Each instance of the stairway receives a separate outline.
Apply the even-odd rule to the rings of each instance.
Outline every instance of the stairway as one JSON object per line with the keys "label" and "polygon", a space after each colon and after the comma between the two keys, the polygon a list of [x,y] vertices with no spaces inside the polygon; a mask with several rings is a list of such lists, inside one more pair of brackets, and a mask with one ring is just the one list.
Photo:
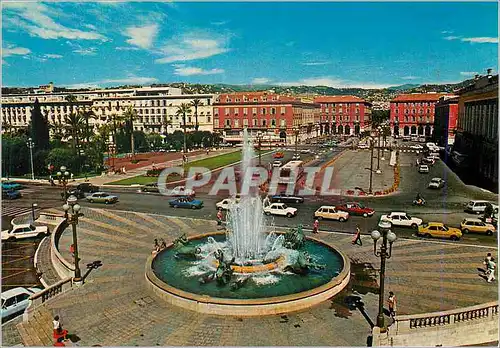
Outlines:
{"label": "stairway", "polygon": [[53,346],[54,342],[53,335],[53,323],[52,325],[53,318],[52,313],[44,306],[40,306],[33,314],[28,322],[22,322],[16,325],[16,327],[20,334],[22,342],[25,346]]}

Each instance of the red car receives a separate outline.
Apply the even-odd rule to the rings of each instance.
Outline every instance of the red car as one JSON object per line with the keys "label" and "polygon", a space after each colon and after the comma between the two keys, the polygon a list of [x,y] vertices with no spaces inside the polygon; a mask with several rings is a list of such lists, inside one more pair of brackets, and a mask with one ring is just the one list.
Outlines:
{"label": "red car", "polygon": [[282,158],[284,157],[284,153],[282,152],[277,152],[273,154],[273,158],[277,159]]}
{"label": "red car", "polygon": [[354,202],[348,202],[343,204],[335,207],[337,208],[335,209],[347,212],[351,215],[360,215],[364,217],[372,217],[375,212],[375,210],[364,206],[360,203]]}

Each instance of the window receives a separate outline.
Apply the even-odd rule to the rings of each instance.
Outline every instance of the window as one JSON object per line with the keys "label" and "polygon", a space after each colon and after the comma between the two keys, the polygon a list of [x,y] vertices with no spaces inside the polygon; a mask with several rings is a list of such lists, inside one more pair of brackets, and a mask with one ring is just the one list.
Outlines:
{"label": "window", "polygon": [[266,120],[264,119],[261,120],[261,124],[264,128],[266,125]]}
{"label": "window", "polygon": [[266,108],[262,108],[261,111],[262,115],[265,115],[266,113]]}
{"label": "window", "polygon": [[215,128],[219,128],[219,119],[215,119],[214,122],[214,126]]}
{"label": "window", "polygon": [[231,120],[230,119],[226,119],[225,122],[225,126],[231,126]]}
{"label": "window", "polygon": [[247,115],[248,111],[248,108],[243,108],[243,115]]}
{"label": "window", "polygon": [[282,119],[280,121],[280,127],[285,127],[286,125],[286,120]]}
{"label": "window", "polygon": [[208,98],[207,101],[207,105],[211,105],[211,99]]}
{"label": "window", "polygon": [[247,96],[243,96],[243,100],[244,102],[248,102],[248,97]]}
{"label": "window", "polygon": [[248,126],[248,119],[243,119],[243,126]]}
{"label": "window", "polygon": [[211,117],[209,116],[207,116],[207,122],[210,123],[211,121]]}
{"label": "window", "polygon": [[253,102],[257,102],[258,100],[255,96],[253,99]]}
{"label": "window", "polygon": [[237,128],[239,127],[239,121],[240,120],[236,119],[234,121],[234,127]]}
{"label": "window", "polygon": [[271,114],[274,115],[276,114],[276,108],[272,107],[271,110]]}
{"label": "window", "polygon": [[258,126],[258,120],[257,119],[253,119],[253,126],[256,127]]}
{"label": "window", "polygon": [[285,107],[281,107],[280,110],[280,112],[283,116],[285,113]]}
{"label": "window", "polygon": [[257,114],[257,108],[252,108],[252,114],[255,115]]}
{"label": "window", "polygon": [[395,113],[398,114],[399,112],[398,108],[397,110],[396,108]]}
{"label": "window", "polygon": [[274,127],[276,126],[276,119],[271,119],[271,126]]}

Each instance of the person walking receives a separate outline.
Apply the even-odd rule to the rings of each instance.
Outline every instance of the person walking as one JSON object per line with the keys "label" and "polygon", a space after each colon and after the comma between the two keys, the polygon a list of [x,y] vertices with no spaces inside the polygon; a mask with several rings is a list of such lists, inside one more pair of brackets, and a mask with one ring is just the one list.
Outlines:
{"label": "person walking", "polygon": [[313,230],[312,232],[316,234],[319,232],[319,220],[317,219],[316,218],[313,224]]}
{"label": "person walking", "polygon": [[391,291],[390,290],[388,300],[389,314],[393,321],[396,314],[396,303],[397,303],[395,294]]}
{"label": "person walking", "polygon": [[223,216],[222,209],[218,208],[220,209],[218,210],[216,218],[217,218],[217,224],[218,226],[222,225],[222,220]]}
{"label": "person walking", "polygon": [[487,262],[487,282],[489,283],[496,279],[494,275],[496,266],[495,262],[491,259]]}
{"label": "person walking", "polygon": [[362,243],[360,229],[359,225],[356,225],[356,232],[354,237],[352,241],[353,246],[354,245],[359,243],[360,246],[362,246]]}

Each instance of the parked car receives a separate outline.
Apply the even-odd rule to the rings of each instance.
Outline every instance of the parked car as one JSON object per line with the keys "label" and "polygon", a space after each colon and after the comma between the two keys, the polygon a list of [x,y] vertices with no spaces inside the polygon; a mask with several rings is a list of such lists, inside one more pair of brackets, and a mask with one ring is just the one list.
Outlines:
{"label": "parked car", "polygon": [[151,183],[149,184],[145,184],[141,189],[142,192],[154,192],[158,193],[159,191],[158,184],[156,183]]}
{"label": "parked car", "polygon": [[271,202],[275,202],[282,203],[280,202],[289,203],[302,203],[304,202],[304,198],[300,196],[294,195],[289,195],[283,192],[283,193],[278,194],[270,196],[270,200]]}
{"label": "parked car", "polygon": [[232,204],[239,203],[240,199],[238,198],[226,198],[221,201],[217,202],[216,205],[217,210],[219,209],[228,210],[230,205]]}
{"label": "parked car", "polygon": [[285,216],[290,218],[296,216],[297,214],[297,208],[289,207],[286,204],[282,203],[273,203],[264,207],[263,210],[266,215],[272,215]]}
{"label": "parked car", "polygon": [[493,213],[498,212],[498,205],[492,204],[490,202],[482,200],[472,200],[467,203],[465,208],[464,211],[466,212],[479,214],[484,213],[487,204],[491,204],[493,207]]}
{"label": "parked car", "polygon": [[411,145],[410,148],[416,150],[423,150],[423,146],[422,145],[414,144],[416,145]]}
{"label": "parked car", "polygon": [[23,188],[24,187],[20,184],[15,182],[9,181],[3,181],[2,184],[2,190],[18,190]]}
{"label": "parked car", "polygon": [[48,226],[36,226],[32,224],[13,224],[11,230],[3,230],[1,233],[1,241],[8,240],[13,241],[13,240],[29,238],[37,237],[41,237],[49,234]]}
{"label": "parked car", "polygon": [[77,189],[84,193],[92,193],[99,192],[99,187],[91,184],[92,183],[82,183],[78,185],[77,184]]}
{"label": "parked car", "polygon": [[362,143],[358,145],[358,149],[369,149],[370,147],[369,145],[365,143]]}
{"label": "parked car", "polygon": [[197,209],[201,209],[203,206],[203,201],[196,199],[195,199],[191,196],[183,196],[178,198],[171,200],[168,201],[169,205],[174,208],[184,208]]}
{"label": "parked car", "polygon": [[301,159],[300,155],[297,154],[292,156],[292,160],[300,160]]}
{"label": "parked car", "polygon": [[42,291],[42,289],[34,287],[27,288],[21,287],[17,287],[1,293],[1,301],[2,321],[12,318],[18,314],[23,313],[28,306],[29,302],[29,297],[34,294]]}
{"label": "parked car", "polygon": [[372,217],[375,212],[375,210],[364,206],[363,204],[356,202],[348,202],[341,205],[335,206],[336,210],[344,211],[349,213],[351,215],[360,215],[364,217]]}
{"label": "parked car", "polygon": [[446,225],[440,222],[428,222],[418,227],[417,235],[427,237],[448,238],[452,240],[458,240],[462,237],[462,233],[459,229],[446,226]]}
{"label": "parked car", "polygon": [[5,199],[10,200],[19,198],[22,196],[20,192],[21,191],[19,191],[12,189],[8,190],[4,189],[2,189],[2,199]]}
{"label": "parked car", "polygon": [[195,191],[190,189],[186,189],[185,186],[177,186],[170,190],[165,190],[167,191],[167,195],[178,197],[183,196],[190,196],[194,197],[195,195]]}
{"label": "parked car", "polygon": [[410,227],[414,229],[415,229],[419,228],[417,227],[422,224],[422,219],[414,217],[409,216],[407,213],[403,212],[392,212],[386,215],[382,215],[380,219],[381,221],[384,220],[390,222],[393,226]]}
{"label": "parked car", "polygon": [[98,203],[106,203],[104,204],[114,203],[118,201],[118,196],[111,195],[107,193],[103,192],[95,192],[85,198],[91,203],[97,202]]}
{"label": "parked car", "polygon": [[429,166],[427,165],[420,165],[418,171],[420,173],[429,173]]}
{"label": "parked car", "polygon": [[302,149],[300,152],[303,154],[307,154],[313,152],[309,149]]}
{"label": "parked car", "polygon": [[278,168],[282,166],[282,162],[278,160],[277,160],[272,163],[272,167],[276,167]]}
{"label": "parked car", "polygon": [[443,179],[439,178],[432,178],[428,185],[428,188],[435,189],[439,189],[445,186],[445,182]]}
{"label": "parked car", "polygon": [[423,164],[432,165],[436,164],[435,163],[435,159],[432,157],[428,157],[430,156],[423,158],[422,161]]}
{"label": "parked car", "polygon": [[284,157],[284,153],[280,151],[278,152],[277,152],[273,154],[273,158],[278,159],[282,158]]}
{"label": "parked car", "polygon": [[496,227],[492,224],[484,222],[479,219],[471,218],[465,218],[461,223],[460,227],[463,233],[468,234],[469,232],[482,233],[486,234],[490,236],[493,235],[496,231]]}
{"label": "parked car", "polygon": [[318,218],[320,220],[324,219],[337,220],[341,222],[347,221],[349,217],[349,213],[344,211],[337,210],[334,206],[322,206],[316,210],[314,214],[314,218]]}
{"label": "parked car", "polygon": [[84,192],[83,192],[77,188],[71,188],[66,191],[66,199],[70,196],[74,196],[78,198],[84,198],[85,196]]}

